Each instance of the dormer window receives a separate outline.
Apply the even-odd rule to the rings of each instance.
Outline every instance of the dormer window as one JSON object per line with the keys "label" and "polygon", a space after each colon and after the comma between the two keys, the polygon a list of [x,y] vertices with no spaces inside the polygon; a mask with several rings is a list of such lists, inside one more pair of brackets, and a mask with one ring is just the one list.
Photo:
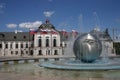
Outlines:
{"label": "dormer window", "polygon": [[26,39],[26,36],[23,36],[24,39]]}
{"label": "dormer window", "polygon": [[15,39],[18,37],[14,36],[14,40]]}

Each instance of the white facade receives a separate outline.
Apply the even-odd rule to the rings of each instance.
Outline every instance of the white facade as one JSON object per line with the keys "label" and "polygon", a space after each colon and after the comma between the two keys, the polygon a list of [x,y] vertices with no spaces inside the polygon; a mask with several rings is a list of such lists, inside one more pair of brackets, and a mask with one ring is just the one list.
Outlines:
{"label": "white facade", "polygon": [[0,49],[0,56],[19,56],[28,55],[29,49],[29,45],[30,47],[29,43],[31,42],[25,41],[27,42],[23,41],[6,41],[8,42],[2,41],[1,44],[2,45]]}
{"label": "white facade", "polygon": [[101,56],[103,57],[105,57],[108,56],[106,57],[111,56],[116,56],[115,50],[114,50],[113,46],[113,42],[111,41],[101,41],[102,43],[102,51]]}
{"label": "white facade", "polygon": [[[43,57],[48,56],[62,56],[62,48],[61,43],[62,43],[61,41],[59,32],[55,29],[53,25],[48,22],[50,21],[46,21],[46,24],[39,25],[41,26],[36,30],[38,31],[34,33],[34,31],[32,34],[28,32],[27,33],[23,32],[15,33],[17,32],[8,32],[2,33],[1,31],[0,36],[0,56],[35,56],[35,57],[39,56]],[[45,31],[45,35],[44,33]]]}
{"label": "white facade", "polygon": [[47,56],[47,55],[49,56],[52,55],[50,56],[57,55],[62,55],[62,47],[60,45],[61,41],[60,43],[60,35],[58,34],[50,34],[52,33],[44,34],[36,33],[34,36],[34,49],[35,47],[34,51],[36,55],[40,55]]}
{"label": "white facade", "polygon": [[58,34],[50,34],[52,33],[46,34],[40,34],[39,32],[35,34],[34,35],[34,41],[1,41],[0,44],[1,45],[0,52],[0,56],[48,56],[46,55],[50,56],[57,55],[55,56],[60,55],[58,56],[62,55],[62,47],[60,45],[61,41],[60,40],[60,35]]}
{"label": "white facade", "polygon": [[[73,57],[74,57],[73,50],[72,51],[73,46],[72,46],[71,47],[71,41],[69,39],[70,39],[76,34],[67,35],[67,38],[69,35],[68,41],[66,38],[65,33],[65,31],[62,37],[61,36],[59,32],[54,28],[54,26],[47,21],[46,20],[46,24],[41,24],[37,31],[38,32],[33,33],[31,37],[31,34],[29,32],[25,33],[24,32],[16,33],[10,33],[12,32],[4,33],[0,32],[0,56],[31,56],[39,57],[37,56],[44,57],[51,57],[58,56],[60,57],[68,55],[68,56]],[[104,34],[98,31],[95,30],[91,33],[98,34],[98,32],[100,36],[98,36],[100,39],[102,43],[102,52],[101,56],[116,56],[115,51],[113,47],[113,41],[110,41],[108,38],[104,39]],[[12,37],[14,38],[11,38]],[[72,44],[73,45],[73,42]]]}

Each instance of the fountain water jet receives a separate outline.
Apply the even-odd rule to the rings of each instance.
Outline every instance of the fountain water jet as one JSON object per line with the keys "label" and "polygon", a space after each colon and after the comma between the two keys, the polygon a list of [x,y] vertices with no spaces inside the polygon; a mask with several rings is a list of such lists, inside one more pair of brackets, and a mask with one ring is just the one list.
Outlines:
{"label": "fountain water jet", "polygon": [[[108,54],[107,51],[107,44],[106,47],[105,49],[104,47],[105,51],[105,56],[101,59],[100,60],[100,55],[102,50],[102,46],[100,40],[95,36],[89,33],[87,33],[82,35],[81,35],[74,41],[73,48],[74,53],[76,57],[75,60],[71,60],[57,61],[48,62],[44,62],[41,64],[39,65],[46,68],[61,69],[79,70],[107,70],[116,69],[120,69],[120,60],[116,58],[110,59],[109,60],[107,56],[107,59],[106,58],[106,54]],[[107,60],[108,61],[104,61],[106,60]]]}

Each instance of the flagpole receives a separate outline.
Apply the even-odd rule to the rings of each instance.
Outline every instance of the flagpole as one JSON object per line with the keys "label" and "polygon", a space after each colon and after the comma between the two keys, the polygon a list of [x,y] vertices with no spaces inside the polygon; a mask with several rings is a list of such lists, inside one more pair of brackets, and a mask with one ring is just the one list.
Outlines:
{"label": "flagpole", "polygon": [[31,47],[30,42],[30,28],[28,28],[29,30],[29,47],[28,51],[29,49],[29,55],[30,53],[30,45]]}
{"label": "flagpole", "polygon": [[50,31],[51,39],[51,56],[52,54],[52,30]]}

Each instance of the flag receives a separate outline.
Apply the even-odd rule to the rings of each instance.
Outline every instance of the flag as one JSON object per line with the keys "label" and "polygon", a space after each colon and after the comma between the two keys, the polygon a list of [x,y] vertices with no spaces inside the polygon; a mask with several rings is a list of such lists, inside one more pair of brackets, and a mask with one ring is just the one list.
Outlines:
{"label": "flag", "polygon": [[40,32],[40,34],[48,34],[48,32],[45,28],[45,30],[41,29]]}
{"label": "flag", "polygon": [[78,32],[76,30],[72,30],[72,34],[75,38],[77,36]]}
{"label": "flag", "polygon": [[30,34],[33,35],[31,34],[36,34],[38,32],[36,30],[32,29],[30,29]]}
{"label": "flag", "polygon": [[51,34],[58,34],[58,32],[54,30],[51,30]]}
{"label": "flag", "polygon": [[48,32],[46,31],[40,31],[40,34],[48,34]]}
{"label": "flag", "polygon": [[68,32],[64,30],[62,32],[62,36],[66,36],[64,37],[68,38]]}

